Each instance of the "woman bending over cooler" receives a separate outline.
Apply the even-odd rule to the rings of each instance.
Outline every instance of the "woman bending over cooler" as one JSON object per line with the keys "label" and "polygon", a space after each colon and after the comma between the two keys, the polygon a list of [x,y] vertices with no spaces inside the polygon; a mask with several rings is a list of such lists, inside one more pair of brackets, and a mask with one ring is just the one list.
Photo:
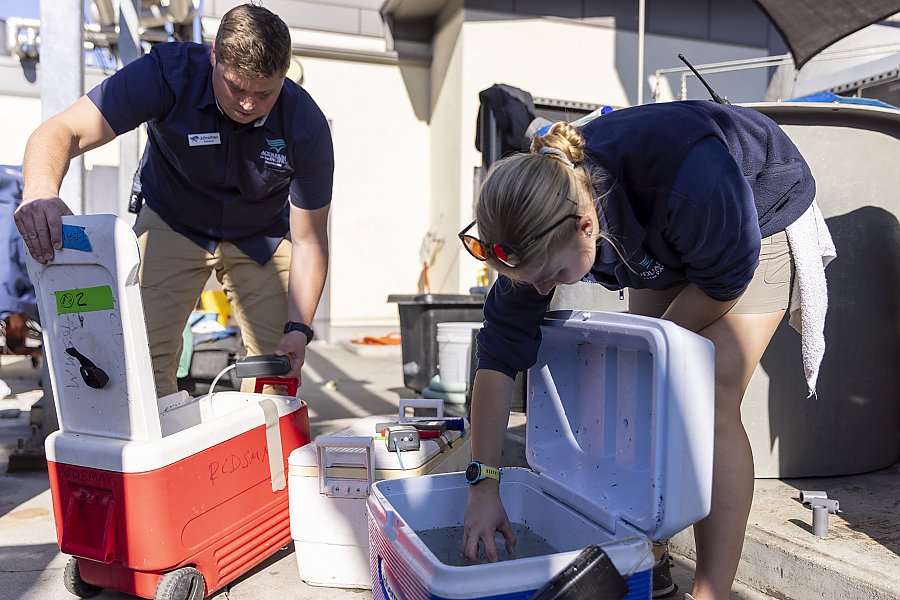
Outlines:
{"label": "woman bending over cooler", "polygon": [[[516,540],[499,495],[499,480],[492,476],[499,465],[515,374],[534,365],[541,340],[539,328],[556,286],[588,280],[613,290],[629,287],[629,311],[669,320],[711,340],[715,346],[715,430],[712,505],[710,514],[695,525],[697,560],[692,596],[699,600],[727,600],[739,561],[752,498],[754,474],[750,444],[741,421],[740,405],[749,380],[787,308],[794,262],[785,229],[815,212],[815,180],[797,148],[772,120],[751,109],[702,101],[690,101],[639,106],[602,115],[579,130],[561,121],[533,140],[530,154],[518,154],[499,161],[486,176],[475,209],[475,221],[459,235],[468,251],[500,273],[484,305],[485,324],[477,339],[478,364],[472,400],[473,462],[462,549],[468,558],[476,561],[480,540],[489,561],[498,559],[493,533],[500,530],[510,551]],[[672,595],[676,589],[668,575],[665,546],[656,549],[655,595]]]}

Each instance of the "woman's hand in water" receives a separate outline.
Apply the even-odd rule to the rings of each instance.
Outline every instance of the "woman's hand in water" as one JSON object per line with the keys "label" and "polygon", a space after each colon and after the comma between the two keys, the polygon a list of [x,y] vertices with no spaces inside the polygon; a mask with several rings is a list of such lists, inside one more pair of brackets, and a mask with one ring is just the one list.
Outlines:
{"label": "woman's hand in water", "polygon": [[463,536],[461,549],[464,556],[471,561],[479,561],[479,542],[483,541],[485,555],[488,561],[495,563],[498,559],[498,552],[495,543],[495,532],[500,531],[504,538],[507,552],[511,554],[516,542],[516,537],[501,501],[499,493],[499,483],[493,480],[484,480],[476,485],[470,487],[466,511]]}

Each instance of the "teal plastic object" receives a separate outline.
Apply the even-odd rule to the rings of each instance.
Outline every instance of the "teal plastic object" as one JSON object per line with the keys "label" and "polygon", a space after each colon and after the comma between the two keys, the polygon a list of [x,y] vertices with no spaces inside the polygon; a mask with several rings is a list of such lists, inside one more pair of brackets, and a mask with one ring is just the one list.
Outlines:
{"label": "teal plastic object", "polygon": [[182,334],[182,350],[176,374],[176,378],[184,378],[190,373],[190,369],[193,353],[194,336],[189,323],[186,324]]}

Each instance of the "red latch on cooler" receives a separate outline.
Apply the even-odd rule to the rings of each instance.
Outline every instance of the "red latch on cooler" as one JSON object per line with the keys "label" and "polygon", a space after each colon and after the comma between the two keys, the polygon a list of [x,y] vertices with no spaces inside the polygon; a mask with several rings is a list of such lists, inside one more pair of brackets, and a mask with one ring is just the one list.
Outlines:
{"label": "red latch on cooler", "polygon": [[66,511],[60,549],[65,553],[109,564],[113,562],[116,556],[116,523],[115,502],[111,491],[88,488],[79,488],[71,494]]}
{"label": "red latch on cooler", "polygon": [[262,393],[264,386],[286,386],[288,391],[288,395],[292,396],[296,396],[299,386],[299,381],[295,378],[273,377],[260,377],[255,380],[254,393]]}

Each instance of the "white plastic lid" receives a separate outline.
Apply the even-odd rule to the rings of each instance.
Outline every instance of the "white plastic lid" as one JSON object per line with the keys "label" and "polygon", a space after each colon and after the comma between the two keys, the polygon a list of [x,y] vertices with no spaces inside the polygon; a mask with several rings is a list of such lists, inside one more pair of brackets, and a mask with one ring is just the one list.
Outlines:
{"label": "white plastic lid", "polygon": [[544,490],[613,532],[621,519],[655,539],[667,538],[709,514],[711,494],[714,420],[714,350],[711,342],[668,321],[619,313],[561,311],[548,314],[542,328],[543,340],[536,365],[528,373],[528,410],[526,452],[529,465],[542,475]]}
{"label": "white plastic lid", "polygon": [[[27,268],[36,293],[45,340],[44,355],[48,363],[61,430],[65,432],[122,440],[145,441],[159,440],[162,436],[138,277],[140,256],[137,240],[130,226],[113,215],[63,216],[62,247],[48,264],[40,264],[27,255]],[[103,372],[97,380],[86,379],[82,373],[83,366]]]}

